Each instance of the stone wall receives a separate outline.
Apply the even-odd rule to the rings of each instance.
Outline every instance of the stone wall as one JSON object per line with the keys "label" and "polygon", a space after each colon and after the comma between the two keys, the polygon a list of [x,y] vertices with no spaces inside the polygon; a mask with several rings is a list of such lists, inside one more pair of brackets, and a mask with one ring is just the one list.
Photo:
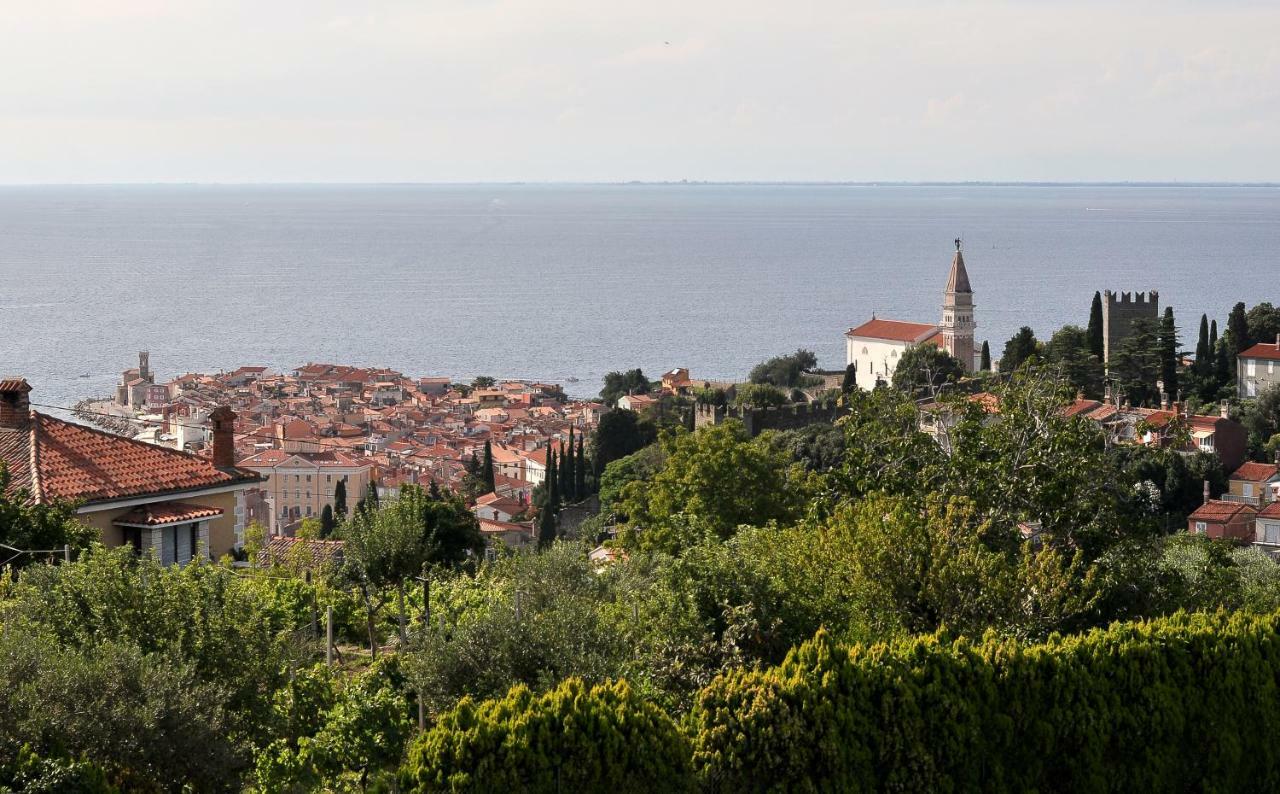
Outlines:
{"label": "stone wall", "polygon": [[700,404],[694,407],[694,430],[707,426],[713,426],[735,418],[742,423],[749,436],[753,437],[767,430],[792,430],[819,423],[831,423],[849,412],[843,406],[812,404],[796,404],[764,409],[749,409],[706,405]]}

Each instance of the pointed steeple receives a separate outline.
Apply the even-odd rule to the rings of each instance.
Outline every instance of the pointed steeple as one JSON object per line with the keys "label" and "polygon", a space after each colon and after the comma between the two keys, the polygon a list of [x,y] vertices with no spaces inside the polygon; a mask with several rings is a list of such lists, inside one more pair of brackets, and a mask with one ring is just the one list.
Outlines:
{"label": "pointed steeple", "polygon": [[972,291],[965,266],[961,249],[962,242],[960,238],[955,238],[956,252],[952,261],[946,289],[946,293],[971,293]]}

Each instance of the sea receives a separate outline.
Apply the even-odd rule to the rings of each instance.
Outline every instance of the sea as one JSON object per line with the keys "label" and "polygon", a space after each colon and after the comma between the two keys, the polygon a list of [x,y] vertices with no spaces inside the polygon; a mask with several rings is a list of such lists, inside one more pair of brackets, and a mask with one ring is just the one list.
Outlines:
{"label": "sea", "polygon": [[843,333],[873,316],[936,323],[955,239],[960,237],[975,296],[978,338],[990,340],[994,356],[1021,325],[1044,338],[1068,322],[1085,325],[1095,290],[1159,291],[1161,308],[1172,304],[1185,338],[1194,336],[1201,312],[1223,319],[1235,301],[1280,303],[1280,188],[1263,186],[663,184],[480,184],[472,185],[273,185],[53,186],[0,188],[0,374],[25,376],[34,386],[33,400],[58,406],[105,394],[144,349],[158,378],[261,364],[282,372],[312,361],[390,367],[411,375],[492,376],[559,381],[574,395],[594,394],[606,371],[639,367],[651,376],[683,366],[696,378],[741,378],[760,360],[802,348],[814,350],[824,368],[844,367]]}

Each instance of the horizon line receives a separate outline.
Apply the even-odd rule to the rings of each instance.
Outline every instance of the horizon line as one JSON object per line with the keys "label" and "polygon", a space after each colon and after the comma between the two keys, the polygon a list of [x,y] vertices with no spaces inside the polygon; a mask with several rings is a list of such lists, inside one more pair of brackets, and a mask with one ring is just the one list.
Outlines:
{"label": "horizon line", "polygon": [[472,180],[442,181],[234,181],[204,181],[194,180],[118,182],[0,182],[0,188],[131,187],[438,187],[461,186],[737,186],[784,187],[788,186],[841,187],[1159,187],[1192,188],[1233,187],[1280,188],[1280,181],[1242,181],[1220,180],[1189,181],[1147,180],[1091,180],[1073,181],[1051,180],[715,180]]}

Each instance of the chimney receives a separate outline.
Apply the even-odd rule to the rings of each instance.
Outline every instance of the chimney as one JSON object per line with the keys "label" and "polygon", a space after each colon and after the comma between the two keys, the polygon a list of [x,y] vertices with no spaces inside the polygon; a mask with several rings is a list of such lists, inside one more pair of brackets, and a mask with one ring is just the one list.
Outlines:
{"label": "chimney", "polygon": [[212,429],[212,458],[214,466],[223,469],[235,467],[234,426],[235,414],[227,405],[220,405],[209,414],[209,419]]}
{"label": "chimney", "polygon": [[1203,482],[1203,504],[1207,504],[1210,500],[1210,481],[1206,478]]}
{"label": "chimney", "polygon": [[1161,393],[1161,402],[1162,408],[1166,411],[1170,409],[1171,401],[1170,397],[1168,393]]}
{"label": "chimney", "polygon": [[30,423],[30,415],[29,394],[31,387],[24,378],[0,378],[0,428],[19,430],[27,428]]}

